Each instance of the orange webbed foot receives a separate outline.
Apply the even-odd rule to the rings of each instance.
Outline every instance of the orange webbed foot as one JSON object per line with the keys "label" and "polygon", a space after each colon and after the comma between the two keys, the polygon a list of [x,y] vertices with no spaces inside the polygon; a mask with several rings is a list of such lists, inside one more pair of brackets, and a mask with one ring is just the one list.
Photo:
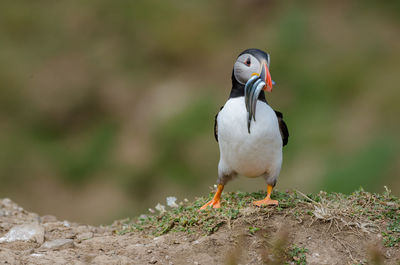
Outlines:
{"label": "orange webbed foot", "polygon": [[277,200],[273,200],[270,198],[273,188],[273,186],[269,184],[267,186],[267,196],[262,200],[252,202],[254,203],[252,204],[259,207],[271,205],[275,205],[277,206],[279,204]]}
{"label": "orange webbed foot", "polygon": [[208,208],[209,206],[213,208],[219,208],[221,207],[220,203],[220,199],[222,191],[223,191],[224,185],[220,184],[219,184],[217,188],[217,190],[212,200],[208,202],[199,209],[200,210],[204,210]]}
{"label": "orange webbed foot", "polygon": [[277,200],[267,199],[262,199],[264,200],[254,201],[253,204],[254,205],[259,207],[271,205],[275,205],[277,206],[279,204]]}
{"label": "orange webbed foot", "polygon": [[203,205],[200,209],[200,210],[204,210],[208,208],[209,206],[213,208],[220,208],[221,204],[220,206],[220,202],[219,198],[218,200],[214,200],[214,199],[210,201]]}

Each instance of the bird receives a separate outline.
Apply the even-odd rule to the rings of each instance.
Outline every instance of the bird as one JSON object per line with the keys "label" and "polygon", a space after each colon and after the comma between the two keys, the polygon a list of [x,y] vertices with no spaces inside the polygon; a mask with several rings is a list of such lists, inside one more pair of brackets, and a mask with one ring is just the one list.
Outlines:
{"label": "bird", "polygon": [[214,136],[219,145],[220,157],[218,169],[217,189],[213,198],[198,210],[204,210],[210,207],[215,208],[221,208],[221,195],[225,185],[237,175],[245,176],[250,178],[263,177],[267,185],[267,194],[264,199],[252,202],[256,206],[278,205],[279,201],[271,199],[271,194],[276,184],[281,169],[283,156],[282,151],[284,146],[288,144],[289,132],[281,112],[273,110],[266,100],[264,91],[271,92],[273,84],[269,70],[270,64],[270,54],[259,49],[252,48],[245,50],[239,54],[234,64],[232,74],[232,88],[227,101],[214,118]]}

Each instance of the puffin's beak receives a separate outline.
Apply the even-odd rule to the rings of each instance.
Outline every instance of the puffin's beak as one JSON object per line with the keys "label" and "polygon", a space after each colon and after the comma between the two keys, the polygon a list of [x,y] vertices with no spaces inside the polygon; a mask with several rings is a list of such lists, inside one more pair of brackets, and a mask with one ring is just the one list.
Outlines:
{"label": "puffin's beak", "polygon": [[267,65],[265,62],[264,65],[263,65],[260,77],[264,80],[266,85],[265,86],[263,89],[265,91],[270,92],[272,91],[272,87],[275,82],[273,82]]}

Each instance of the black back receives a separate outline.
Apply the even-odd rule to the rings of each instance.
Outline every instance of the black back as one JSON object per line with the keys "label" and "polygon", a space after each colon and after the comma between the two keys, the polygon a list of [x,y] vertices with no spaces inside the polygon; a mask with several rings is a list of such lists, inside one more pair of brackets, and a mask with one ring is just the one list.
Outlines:
{"label": "black back", "polygon": [[283,114],[281,112],[274,110],[276,115],[277,115],[279,126],[280,127],[280,131],[283,143],[283,146],[287,145],[289,136],[289,132],[286,124],[283,119]]}

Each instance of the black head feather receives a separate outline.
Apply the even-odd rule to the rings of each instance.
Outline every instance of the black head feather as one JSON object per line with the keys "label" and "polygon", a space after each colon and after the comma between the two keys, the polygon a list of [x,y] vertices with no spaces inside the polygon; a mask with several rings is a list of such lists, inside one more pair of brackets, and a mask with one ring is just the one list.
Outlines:
{"label": "black head feather", "polygon": [[[234,75],[234,72],[232,70],[232,89],[229,98],[232,98],[244,96],[244,89],[245,85],[239,83],[236,79]],[[269,61],[270,59],[269,54],[261,50],[253,48],[252,48],[242,51],[238,56],[238,57],[243,54],[248,54],[252,55],[256,58],[261,62],[262,60],[266,60],[269,66]],[[265,98],[265,94],[263,90],[259,95],[258,100],[265,102],[267,102]]]}

